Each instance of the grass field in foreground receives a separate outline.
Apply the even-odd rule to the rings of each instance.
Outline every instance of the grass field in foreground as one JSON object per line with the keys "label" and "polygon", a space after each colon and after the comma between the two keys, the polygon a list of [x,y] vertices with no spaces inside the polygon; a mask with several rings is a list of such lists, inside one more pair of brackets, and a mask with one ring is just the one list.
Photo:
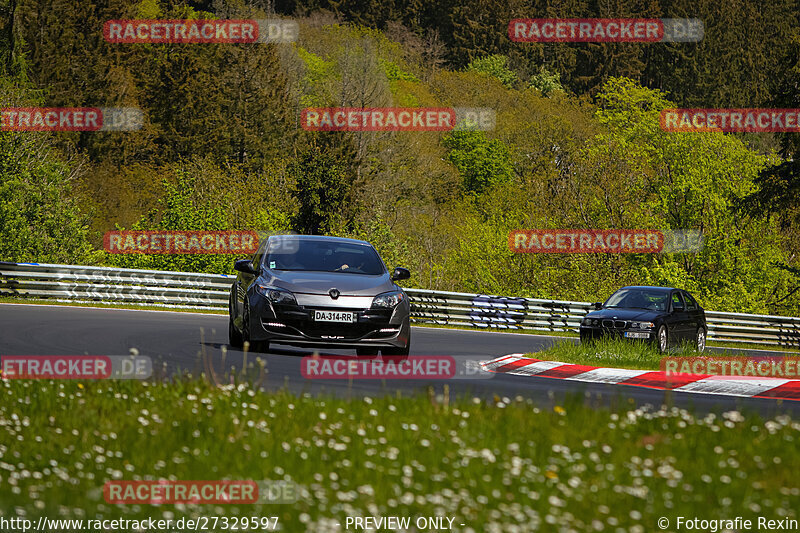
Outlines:
{"label": "grass field in foreground", "polygon": [[[660,362],[665,357],[697,357],[701,355],[692,347],[688,345],[677,347],[664,354],[659,353],[652,344],[621,339],[610,338],[598,340],[594,342],[577,344],[570,341],[560,342],[545,350],[533,353],[526,354],[526,356],[537,359],[557,361],[566,363],[618,368],[652,370],[660,370]],[[702,356],[735,357],[747,357],[747,354],[739,350],[733,350],[722,354],[715,354],[705,351]]]}
{"label": "grass field in foreground", "polygon": [[[449,399],[444,395],[339,399],[259,392],[246,383],[217,387],[199,379],[181,379],[171,383],[123,381],[0,381],[0,516],[36,518],[177,518],[189,516],[278,516],[282,531],[343,531],[346,516],[443,516],[455,518],[456,532],[578,531],[651,532],[663,515],[674,525],[677,516],[711,518],[747,517],[798,518],[800,447],[800,423],[783,414],[769,420],[735,411],[699,417],[679,408],[610,410],[585,406],[583,396],[558,405],[538,405],[519,399]],[[301,499],[290,505],[114,505],[104,502],[101,489],[107,480],[175,479],[180,480],[288,480],[301,486]]]}

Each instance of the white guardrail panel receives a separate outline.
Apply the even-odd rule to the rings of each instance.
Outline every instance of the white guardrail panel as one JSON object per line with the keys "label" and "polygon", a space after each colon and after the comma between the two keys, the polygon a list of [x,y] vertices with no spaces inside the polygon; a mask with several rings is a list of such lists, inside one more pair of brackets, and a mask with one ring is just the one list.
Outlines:
{"label": "white guardrail panel", "polygon": [[160,307],[183,308],[227,309],[229,290],[235,276],[166,271],[157,271],[103,267],[26,263],[14,263],[0,262],[0,295],[52,299],[58,301],[103,302],[117,302],[135,305],[155,305]]}
{"label": "white guardrail panel", "polygon": [[[84,303],[109,302],[183,309],[227,310],[230,287],[236,276],[212,274],[49,264],[0,262],[0,295],[25,297]],[[562,332],[577,332],[582,317],[591,310],[591,303],[426,290],[404,289],[410,298],[413,322],[492,329]],[[709,330],[709,339],[734,343],[747,343],[800,348],[800,317],[790,317],[706,311]]]}

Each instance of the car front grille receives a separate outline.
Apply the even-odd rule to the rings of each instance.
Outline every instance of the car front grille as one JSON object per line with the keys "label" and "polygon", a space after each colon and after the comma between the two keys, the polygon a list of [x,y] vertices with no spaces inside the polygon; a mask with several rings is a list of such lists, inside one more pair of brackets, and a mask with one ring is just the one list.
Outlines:
{"label": "car front grille", "polygon": [[[320,322],[312,320],[314,308],[306,308],[299,312],[287,313],[278,313],[277,319],[262,319],[262,323],[267,330],[277,333],[299,336],[314,340],[356,340],[364,338],[370,338],[374,339],[390,337],[396,334],[396,331],[380,331],[381,329],[392,328],[388,322],[391,314],[391,310],[363,310],[340,308],[335,310],[354,312],[359,318],[358,322],[350,323],[340,323]],[[284,327],[271,327],[270,322],[282,323]]]}
{"label": "car front grille", "polygon": [[602,327],[609,329],[626,329],[627,325],[626,321],[606,319],[602,320]]}

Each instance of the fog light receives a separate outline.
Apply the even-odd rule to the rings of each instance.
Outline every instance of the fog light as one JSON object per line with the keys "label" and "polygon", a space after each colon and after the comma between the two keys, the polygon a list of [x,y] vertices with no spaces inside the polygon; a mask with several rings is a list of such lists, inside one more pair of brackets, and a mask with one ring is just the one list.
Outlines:
{"label": "fog light", "polygon": [[284,324],[275,322],[268,322],[264,325],[271,327],[286,327]]}
{"label": "fog light", "polygon": [[383,328],[379,330],[379,333],[383,333],[394,332],[398,331],[398,328]]}

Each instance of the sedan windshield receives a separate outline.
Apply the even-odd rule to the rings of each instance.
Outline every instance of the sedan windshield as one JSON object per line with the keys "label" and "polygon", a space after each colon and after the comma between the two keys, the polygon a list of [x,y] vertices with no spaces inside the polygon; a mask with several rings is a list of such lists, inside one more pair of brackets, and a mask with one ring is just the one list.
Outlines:
{"label": "sedan windshield", "polygon": [[297,246],[287,247],[283,246],[274,251],[270,250],[265,261],[265,265],[272,270],[335,272],[369,275],[380,275],[385,273],[385,267],[374,249],[370,246],[352,243],[297,239]]}
{"label": "sedan windshield", "polygon": [[604,307],[646,309],[659,311],[663,311],[667,309],[668,299],[668,292],[645,289],[621,289],[613,294],[608,300]]}

